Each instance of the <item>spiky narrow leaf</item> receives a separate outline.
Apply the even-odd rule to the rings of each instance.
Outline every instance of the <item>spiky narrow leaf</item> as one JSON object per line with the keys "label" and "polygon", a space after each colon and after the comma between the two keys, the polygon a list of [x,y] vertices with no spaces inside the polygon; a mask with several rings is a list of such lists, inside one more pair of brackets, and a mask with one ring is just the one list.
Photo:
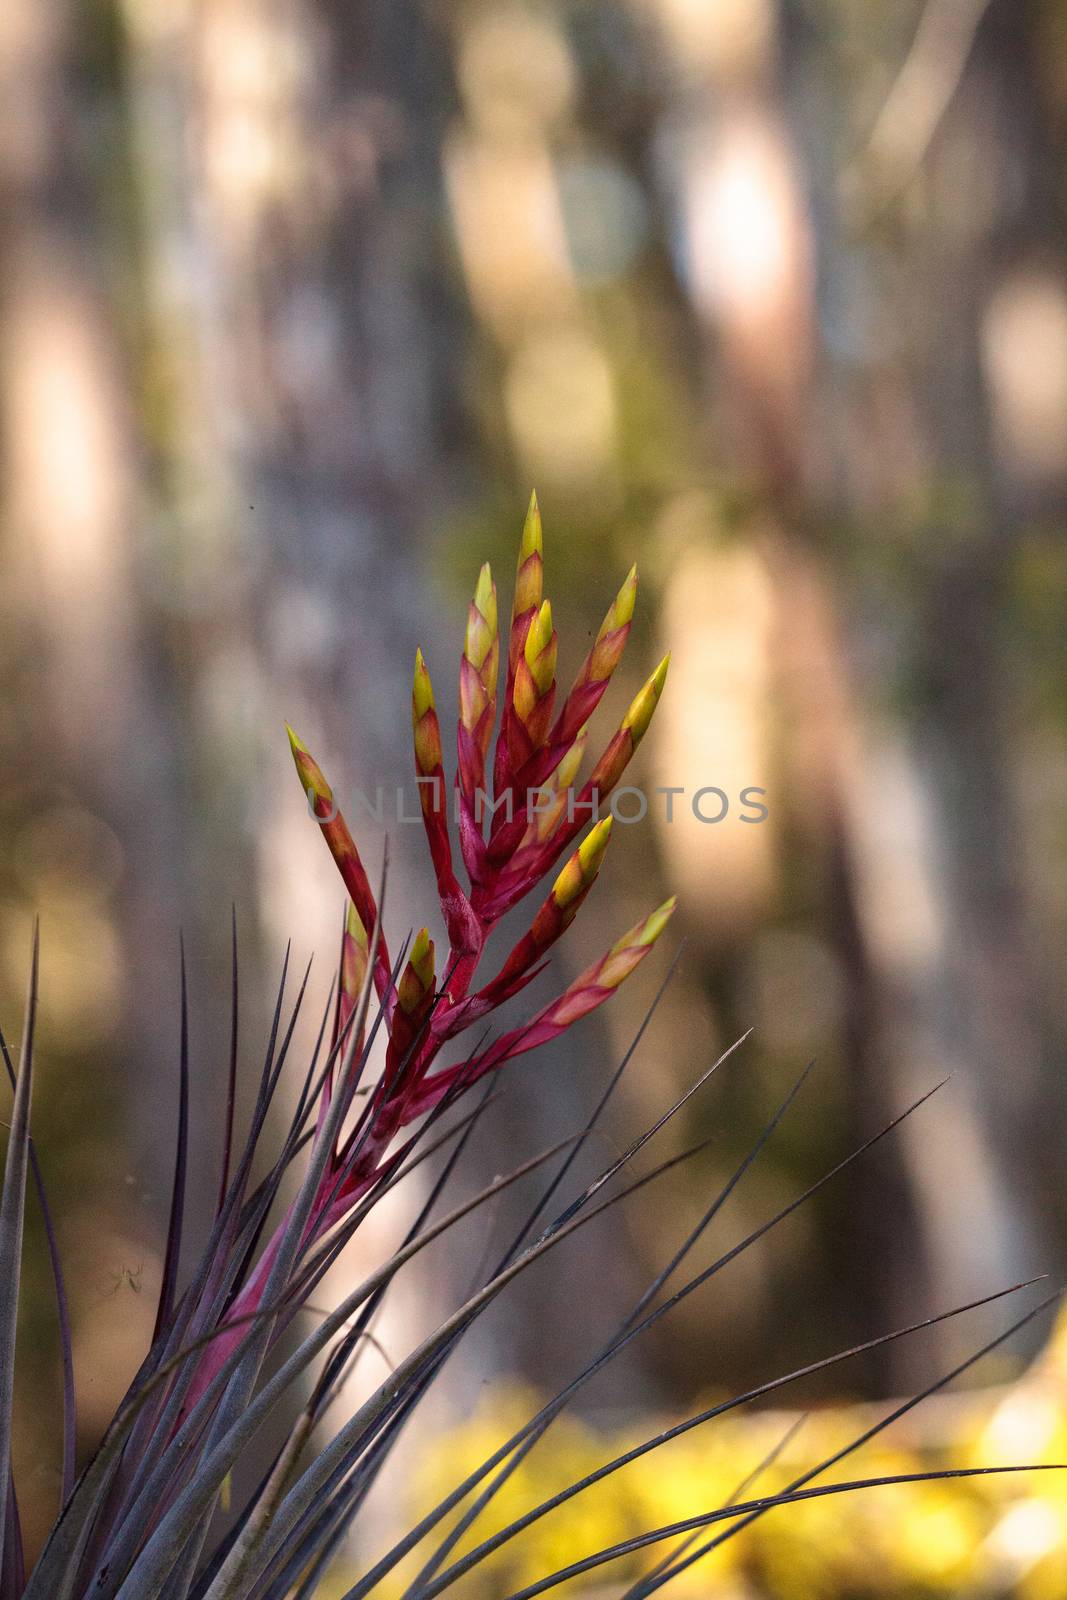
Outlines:
{"label": "spiky narrow leaf", "polygon": [[163,1270],[153,1337],[153,1345],[170,1321],[173,1310],[180,1256],[184,1221],[189,1119],[189,1055],[187,979],[184,943],[184,937],[180,941],[180,1014],[179,1083],[177,1133],[172,1193]]}
{"label": "spiky narrow leaf", "polygon": [[[632,1537],[597,1552],[506,1596],[504,1600],[530,1600],[574,1578],[618,1559],[693,1530],[736,1518],[750,1512],[762,1513],[774,1507],[874,1488],[1036,1472],[1067,1470],[1064,1463],[1028,1463],[1016,1466],[960,1468],[893,1474],[841,1482],[793,1492],[787,1492],[712,1510]],[[658,1587],[676,1574],[672,1571],[656,1582]],[[635,1595],[644,1593],[635,1589]]]}
{"label": "spiky narrow leaf", "polygon": [[31,967],[0,1207],[0,1518],[0,1548],[5,1542],[10,1502],[12,1414],[13,1410],[16,1338],[25,1208],[25,1195],[29,1156],[29,1141],[39,969],[39,928],[35,923],[32,944]]}
{"label": "spiky narrow leaf", "polygon": [[228,1187],[232,1154],[237,1087],[239,1020],[239,972],[236,904],[231,906],[231,983],[230,1006],[230,1042],[227,1079],[227,1095],[224,1127],[223,1150],[216,1215],[220,1214],[223,1208]]}

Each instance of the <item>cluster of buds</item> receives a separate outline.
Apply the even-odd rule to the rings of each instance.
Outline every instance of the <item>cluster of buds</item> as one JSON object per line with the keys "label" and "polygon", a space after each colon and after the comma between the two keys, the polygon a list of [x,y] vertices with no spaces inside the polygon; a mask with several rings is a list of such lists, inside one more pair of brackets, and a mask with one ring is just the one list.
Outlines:
{"label": "cluster of buds", "polygon": [[[449,951],[439,967],[429,928],[422,928],[394,966],[380,921],[380,910],[350,831],[320,766],[290,727],[289,735],[297,773],[348,894],[330,1064],[323,1076],[315,1137],[321,1177],[305,1227],[305,1246],[325,1236],[386,1173],[399,1130],[441,1107],[485,1073],[554,1038],[608,999],[650,951],[674,910],[673,897],[648,915],[527,1022],[486,1041],[484,1019],[530,983],[594,886],[611,837],[612,819],[592,820],[599,803],[610,795],[650,723],[667,674],[665,657],[636,697],[584,783],[577,789],[590,721],[622,655],[636,602],[636,571],[630,570],[571,689],[556,711],[556,637],[550,604],[543,598],[542,525],[534,496],[524,526],[504,669],[504,692],[495,744],[501,659],[496,592],[488,565],[481,569],[471,604],[460,665],[460,707],[454,799],[465,888],[457,875],[449,826],[441,731],[429,669],[421,651],[416,656],[412,696],[414,758],[424,824]],[[288,1226],[286,1218],[268,1243],[227,1315],[232,1323],[201,1356],[188,1404],[203,1394],[241,1337],[242,1320],[260,1307]],[[481,978],[486,947],[496,923],[555,869],[566,858],[530,925],[490,978]],[[340,1133],[368,1055],[361,1033],[373,984],[386,1046],[384,1068],[352,1130]],[[438,1055],[477,1024],[480,1043],[442,1066]],[[484,804],[490,765],[492,793],[488,818]]]}
{"label": "cluster of buds", "polygon": [[[504,667],[504,692],[495,744],[501,659],[496,588],[488,564],[479,574],[469,612],[460,667],[455,800],[462,885],[453,855],[441,733],[430,672],[421,650],[417,652],[412,693],[413,743],[422,814],[448,946],[447,960],[438,967],[428,928],[421,929],[396,975],[365,870],[328,782],[300,738],[288,730],[298,775],[350,897],[343,944],[337,1028],[349,1027],[373,952],[373,976],[388,1041],[377,1110],[378,1133],[345,1183],[348,1193],[365,1188],[385,1143],[401,1127],[440,1104],[443,1097],[503,1062],[556,1036],[607,999],[646,955],[672,914],[673,897],[642,920],[533,1018],[452,1065],[438,1066],[440,1050],[529,984],[593,887],[611,837],[611,817],[590,824],[598,803],[610,796],[647,729],[663,689],[668,662],[665,657],[641,689],[580,789],[576,787],[588,737],[587,726],[621,658],[630,631],[637,590],[636,569],[630,569],[571,688],[557,709],[557,639],[550,602],[543,597],[543,546],[539,509],[534,495],[524,524]],[[479,981],[494,924],[545,879],[566,852],[566,860],[527,930],[487,980]],[[492,796],[485,794],[491,766]]]}

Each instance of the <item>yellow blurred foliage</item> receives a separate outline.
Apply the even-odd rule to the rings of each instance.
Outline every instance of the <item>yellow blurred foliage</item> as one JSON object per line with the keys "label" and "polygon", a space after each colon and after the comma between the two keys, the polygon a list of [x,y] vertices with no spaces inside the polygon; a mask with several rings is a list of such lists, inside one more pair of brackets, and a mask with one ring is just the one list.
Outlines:
{"label": "yellow blurred foliage", "polygon": [[[783,1507],[766,1514],[679,1577],[667,1591],[680,1600],[925,1600],[964,1595],[990,1600],[1059,1600],[1067,1590],[1067,1474],[1051,1471],[888,1486]],[[730,1502],[776,1492],[845,1445],[890,1408],[885,1404],[828,1406],[805,1415],[777,1410],[731,1412],[639,1458],[553,1511],[464,1576],[458,1587],[467,1600],[495,1600],[599,1548]],[[1067,1314],[1041,1356],[1015,1385],[935,1396],[902,1423],[814,1481],[829,1482],[940,1469],[1067,1461]],[[652,1418],[621,1433],[605,1433],[564,1414],[508,1480],[493,1508],[459,1544],[451,1559],[600,1465],[637,1445],[666,1421]],[[411,1479],[410,1515],[420,1517],[529,1419],[540,1403],[538,1395],[517,1386],[493,1390],[466,1422],[445,1434]],[[609,1600],[680,1545],[677,1537],[565,1585],[570,1600]],[[400,1595],[430,1551],[427,1543],[390,1590]],[[336,1575],[338,1596],[354,1580],[350,1559]],[[782,1446],[755,1481],[744,1482]]]}

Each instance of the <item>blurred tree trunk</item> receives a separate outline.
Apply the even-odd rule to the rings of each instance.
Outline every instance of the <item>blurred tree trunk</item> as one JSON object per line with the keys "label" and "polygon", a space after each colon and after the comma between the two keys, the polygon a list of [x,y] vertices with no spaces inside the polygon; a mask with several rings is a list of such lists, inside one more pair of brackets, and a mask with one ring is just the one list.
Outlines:
{"label": "blurred tree trunk", "polygon": [[[993,433],[982,333],[992,291],[1008,261],[1040,246],[1048,210],[1048,129],[1041,125],[1033,8],[996,4],[970,9],[974,30],[953,43],[945,33],[950,8],[932,3],[916,12],[917,30],[866,155],[833,166],[811,154],[813,214],[822,221],[824,350],[818,394],[824,429],[811,481],[810,506],[835,526],[857,531],[867,550],[838,551],[858,579],[854,611],[842,619],[843,667],[867,711],[850,783],[856,902],[874,977],[872,1024],[894,1098],[904,1101],[949,1071],[954,1081],[907,1128],[903,1142],[927,1260],[924,1300],[963,1300],[1016,1277],[1055,1266],[1057,1253],[1041,1219],[1047,1201],[1025,1149],[1035,1127],[1053,1128],[1043,1094],[1053,1072],[1046,958],[1034,945],[1035,909],[1026,889],[1017,778],[1020,744],[1012,717],[1020,699],[1004,644],[1020,525],[1008,506]],[[793,108],[809,153],[828,137],[827,103],[817,85],[827,60],[794,14],[793,83],[814,82]],[[875,239],[889,262],[881,308],[850,304],[850,275]],[[919,82],[940,85],[927,143],[914,147]],[[966,1334],[946,1328],[941,1351],[955,1356]],[[896,169],[884,163],[890,150],[909,152]]]}
{"label": "blurred tree trunk", "polygon": [[[1057,1076],[1050,1005],[1051,971],[1025,875],[1026,839],[1019,789],[1023,692],[1006,639],[1023,528],[1033,509],[1013,490],[992,429],[990,375],[982,354],[992,295],[1008,272],[1063,243],[1054,213],[1049,129],[1044,119],[1036,7],[997,2],[987,7],[953,101],[929,151],[906,295],[917,420],[925,438],[931,494],[919,532],[928,555],[916,621],[910,749],[930,798],[945,922],[941,1009],[955,1016],[959,1032],[944,1048],[956,1060],[985,1136],[989,1179],[1010,1202],[1001,1205],[1003,1268],[1010,1272],[1062,1268],[1064,1254],[1037,1219],[1048,1203],[1042,1171],[1063,1135],[1062,1096],[1048,1089]],[[965,1248],[974,1217],[952,1182],[941,1183],[943,1204],[958,1211],[957,1249]],[[954,1287],[961,1279],[946,1261],[946,1280]]]}
{"label": "blurred tree trunk", "polygon": [[[909,332],[911,405],[923,434],[930,505],[958,505],[958,489],[970,486],[965,514],[950,527],[934,518],[916,534],[930,556],[917,578],[919,616],[893,644],[905,696],[924,684],[899,721],[872,711],[881,693],[862,642],[882,597],[861,591],[860,615],[839,613],[834,561],[819,520],[872,520],[871,487],[861,473],[872,452],[853,425],[857,386],[841,360],[842,336],[824,340],[816,289],[824,262],[848,261],[848,244],[826,234],[840,203],[826,155],[833,87],[816,85],[827,56],[790,8],[756,7],[742,29],[711,7],[705,17],[665,0],[657,9],[675,80],[660,139],[660,171],[682,229],[684,277],[703,336],[716,425],[757,488],[760,511],[751,533],[778,595],[779,681],[788,733],[786,775],[819,872],[821,916],[846,984],[838,1057],[853,1139],[860,1139],[951,1070],[957,1078],[868,1170],[845,1181],[846,1201],[835,1213],[835,1272],[862,1286],[847,1308],[849,1327],[894,1326],[925,1305],[966,1298],[1047,1264],[1047,1248],[1020,1170],[1021,1128],[1034,1125],[1043,1073],[1039,1035],[1047,1009],[1039,958],[1027,946],[1005,669],[998,641],[1011,546],[993,461],[979,357],[983,301],[1007,231],[1030,228],[1039,212],[1042,140],[1019,106],[1037,104],[1028,29],[1009,8],[991,7],[935,157],[903,299],[891,312]],[[927,1358],[898,1346],[874,1361],[882,1385],[907,1383]],[[909,437],[881,433],[877,460],[914,471]],[[885,428],[869,392],[868,427]],[[944,1330],[941,1354],[956,1351],[957,1333]],[[834,316],[836,282],[820,286]],[[963,1036],[947,1020],[967,1018]]]}
{"label": "blurred tree trunk", "polygon": [[[7,834],[14,844],[4,869],[8,915],[16,904],[43,915],[41,1144],[47,1172],[66,1172],[69,1187],[92,1186],[97,1204],[65,1214],[63,1181],[56,1179],[78,1334],[77,1353],[97,1362],[97,1383],[86,1392],[81,1421],[90,1434],[99,1428],[138,1359],[151,1325],[150,1295],[101,1310],[100,1283],[144,1257],[146,1286],[155,1280],[151,1259],[168,1196],[174,1122],[159,1106],[176,1106],[177,975],[184,817],[174,755],[174,707],[165,672],[165,647],[144,606],[140,438],[133,408],[127,296],[137,297],[127,237],[108,230],[121,206],[126,154],[116,96],[117,66],[107,25],[86,31],[84,14],[61,0],[12,0],[0,18],[0,160],[3,327],[0,397],[3,424],[3,582],[7,684],[0,749]],[[135,1104],[128,1122],[116,1128],[113,1096]],[[4,944],[18,949],[10,926]]]}

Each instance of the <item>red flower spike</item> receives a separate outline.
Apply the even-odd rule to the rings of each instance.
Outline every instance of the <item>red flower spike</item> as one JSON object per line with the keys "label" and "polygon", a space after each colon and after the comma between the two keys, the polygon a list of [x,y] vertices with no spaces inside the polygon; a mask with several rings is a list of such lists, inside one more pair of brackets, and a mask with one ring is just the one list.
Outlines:
{"label": "red flower spike", "polygon": [[[439,1046],[524,987],[574,917],[596,878],[611,831],[611,819],[595,823],[579,846],[572,848],[591,816],[590,800],[607,800],[649,725],[663,688],[668,662],[662,661],[635,699],[577,797],[573,790],[586,745],[585,717],[594,709],[619,662],[631,626],[637,587],[636,569],[630,569],[553,725],[557,644],[550,605],[543,599],[542,531],[536,497],[532,498],[522,534],[508,648],[507,693],[494,762],[494,812],[488,842],[473,807],[483,786],[491,746],[500,651],[496,592],[488,566],[482,567],[469,610],[461,666],[456,786],[463,854],[474,889],[468,898],[452,868],[440,728],[430,676],[421,651],[416,658],[412,692],[413,740],[421,806],[450,946],[440,999],[434,1004],[434,951],[427,931],[421,933],[394,991],[384,945],[375,963],[375,983],[385,999],[388,1042],[382,1128],[395,1129],[444,1091],[447,1075],[428,1076]],[[352,899],[342,956],[339,1014],[346,1021],[367,962],[368,935],[378,914],[357,853],[323,774],[292,732],[293,759]],[[552,1036],[607,996],[647,952],[674,903],[639,925],[525,1029],[509,1034],[476,1063],[479,1070]],[[506,910],[530,892],[567,849],[573,850],[527,931],[489,984],[471,993],[488,930]],[[374,1151],[352,1175],[353,1193],[366,1180],[384,1147],[376,1135]],[[424,1035],[401,1082],[396,1073],[422,1031]]]}
{"label": "red flower spike", "polygon": [[[632,623],[637,573],[630,571],[554,724],[552,718],[557,643],[549,605],[543,603],[542,530],[535,495],[523,528],[508,646],[506,687],[493,767],[494,813],[488,844],[471,809],[489,760],[499,656],[496,597],[488,567],[481,571],[470,610],[461,667],[457,778],[463,855],[474,887],[468,899],[452,871],[446,810],[441,735],[428,671],[420,652],[416,662],[412,699],[414,753],[425,824],[451,947],[437,995],[433,944],[425,928],[418,934],[395,989],[385,941],[375,936],[378,913],[360,858],[323,774],[291,729],[289,733],[297,772],[351,898],[343,945],[339,1013],[347,1021],[374,945],[374,982],[383,1004],[387,1040],[385,1070],[341,1153],[348,1164],[339,1193],[332,1162],[309,1220],[307,1244],[324,1237],[379,1180],[397,1131],[504,1061],[553,1038],[606,1000],[646,956],[674,910],[673,898],[632,929],[526,1025],[510,1031],[482,1052],[472,1047],[454,1065],[432,1072],[440,1047],[530,982],[551,947],[575,916],[598,873],[611,830],[610,818],[595,825],[567,861],[525,935],[488,986],[471,994],[487,932],[508,907],[531,892],[589,822],[593,790],[606,799],[646,731],[663,687],[668,663],[664,660],[635,699],[575,802],[573,788],[585,748],[585,724],[617,666]],[[258,1308],[284,1233],[277,1230],[231,1307],[241,1317]],[[192,1393],[202,1394],[233,1347],[232,1338],[221,1338],[201,1356]],[[328,1113],[333,1084],[326,1074],[319,1102],[319,1122]],[[548,791],[528,807],[527,787]],[[520,784],[518,815],[506,820]]]}

